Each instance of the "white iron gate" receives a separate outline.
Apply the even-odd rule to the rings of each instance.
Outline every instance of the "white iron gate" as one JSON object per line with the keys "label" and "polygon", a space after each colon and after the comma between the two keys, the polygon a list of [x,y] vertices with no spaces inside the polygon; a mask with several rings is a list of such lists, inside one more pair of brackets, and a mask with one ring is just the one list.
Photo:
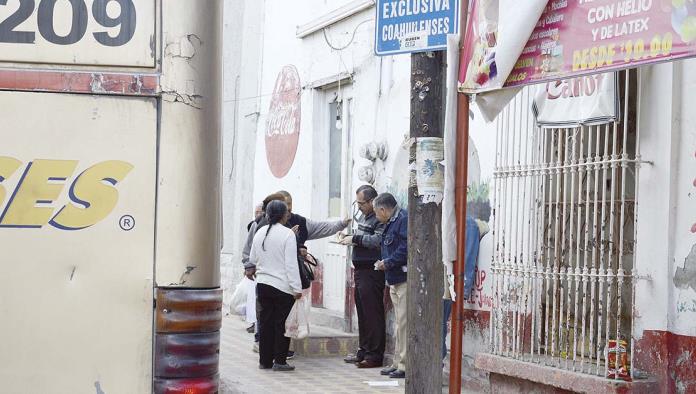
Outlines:
{"label": "white iron gate", "polygon": [[537,127],[531,112],[532,99],[529,87],[518,94],[497,119],[493,238],[495,243],[492,266],[494,302],[490,330],[490,351],[494,354],[549,366],[603,376],[612,376],[610,361],[616,355],[618,367],[628,371],[632,346],[633,290],[633,272],[637,191],[636,182],[640,159],[637,118],[639,89],[635,71],[620,73],[621,118],[616,122],[598,125],[563,128]]}

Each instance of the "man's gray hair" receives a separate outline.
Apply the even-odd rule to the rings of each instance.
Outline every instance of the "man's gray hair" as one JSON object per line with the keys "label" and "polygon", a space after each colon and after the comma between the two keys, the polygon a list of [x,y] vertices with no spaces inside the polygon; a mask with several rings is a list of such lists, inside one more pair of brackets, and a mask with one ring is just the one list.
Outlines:
{"label": "man's gray hair", "polygon": [[392,194],[388,193],[382,193],[377,196],[373,201],[373,205],[375,209],[382,208],[393,209],[397,206],[397,202],[395,198]]}

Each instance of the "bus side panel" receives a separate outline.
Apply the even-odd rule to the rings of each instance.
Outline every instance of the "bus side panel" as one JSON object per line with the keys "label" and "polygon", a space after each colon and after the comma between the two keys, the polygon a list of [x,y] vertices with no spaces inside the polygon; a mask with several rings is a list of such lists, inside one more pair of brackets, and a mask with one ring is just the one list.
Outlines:
{"label": "bus side panel", "polygon": [[41,93],[0,92],[0,304],[0,392],[7,393],[145,393],[152,391],[152,335],[157,116],[157,99]]}

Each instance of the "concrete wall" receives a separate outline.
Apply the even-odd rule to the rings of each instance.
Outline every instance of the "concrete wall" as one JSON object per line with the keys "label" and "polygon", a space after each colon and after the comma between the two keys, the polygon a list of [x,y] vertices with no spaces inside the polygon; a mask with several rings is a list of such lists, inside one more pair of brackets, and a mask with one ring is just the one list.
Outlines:
{"label": "concrete wall", "polygon": [[641,151],[643,159],[653,163],[642,166],[639,181],[638,233],[636,255],[637,274],[642,278],[637,281],[635,307],[636,367],[653,374],[660,379],[665,392],[693,392],[696,388],[696,375],[692,367],[696,361],[696,355],[693,349],[696,344],[696,327],[693,322],[696,316],[696,208],[693,202],[696,186],[693,168],[696,160],[696,113],[692,110],[695,98],[696,74],[693,60],[647,67],[642,71],[643,83],[641,127]]}

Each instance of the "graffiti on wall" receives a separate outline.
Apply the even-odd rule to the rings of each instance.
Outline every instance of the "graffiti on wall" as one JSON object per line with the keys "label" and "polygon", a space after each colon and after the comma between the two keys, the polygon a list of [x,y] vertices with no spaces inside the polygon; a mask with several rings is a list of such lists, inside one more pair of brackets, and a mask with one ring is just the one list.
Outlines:
{"label": "graffiti on wall", "polygon": [[489,310],[493,308],[493,297],[489,290],[491,285],[486,280],[488,275],[486,270],[482,270],[477,267],[474,274],[475,282],[470,296],[466,301],[466,306],[468,309]]}
{"label": "graffiti on wall", "polygon": [[271,99],[266,126],[265,144],[267,161],[271,172],[276,178],[282,178],[287,175],[292,166],[296,155],[299,139],[301,120],[301,89],[300,79],[297,68],[293,65],[286,65],[282,69],[277,78]]}

